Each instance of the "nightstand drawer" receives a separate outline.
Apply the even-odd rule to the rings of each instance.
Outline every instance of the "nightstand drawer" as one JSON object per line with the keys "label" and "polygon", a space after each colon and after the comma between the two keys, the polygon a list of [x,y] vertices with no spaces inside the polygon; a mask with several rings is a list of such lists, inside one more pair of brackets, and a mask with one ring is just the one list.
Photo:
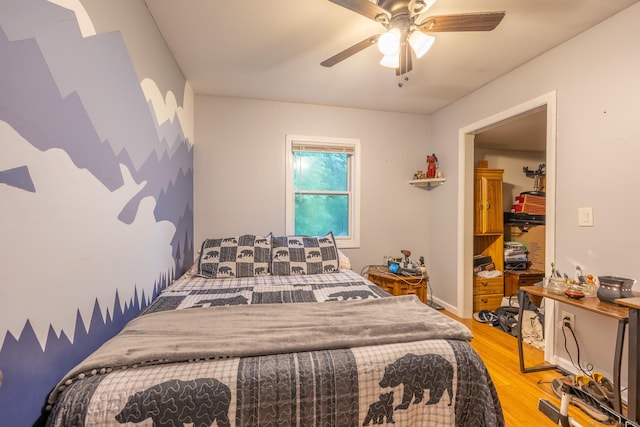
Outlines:
{"label": "nightstand drawer", "polygon": [[477,276],[474,276],[474,295],[500,294],[500,297],[502,297],[504,293],[504,284],[503,277],[489,278],[485,278]]}
{"label": "nightstand drawer", "polygon": [[416,285],[413,285],[401,282],[392,283],[383,281],[380,283],[376,283],[375,278],[370,280],[377,284],[379,287],[389,293],[395,296],[408,295],[416,295],[421,301],[426,302],[426,288],[425,284],[421,282]]}
{"label": "nightstand drawer", "polygon": [[422,301],[426,301],[426,290],[425,286],[421,283],[417,285],[412,285],[404,283],[400,283],[396,285],[396,293],[393,294],[397,296],[400,295],[417,295]]}
{"label": "nightstand drawer", "polygon": [[495,311],[495,309],[501,306],[502,302],[503,294],[490,294],[488,295],[480,295],[474,296],[473,311],[474,313],[483,310]]}

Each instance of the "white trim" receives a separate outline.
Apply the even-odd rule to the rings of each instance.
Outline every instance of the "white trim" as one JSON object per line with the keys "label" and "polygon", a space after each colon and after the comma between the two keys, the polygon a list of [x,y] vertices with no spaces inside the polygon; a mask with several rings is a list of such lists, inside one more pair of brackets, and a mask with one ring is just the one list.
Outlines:
{"label": "white trim", "polygon": [[[545,94],[466,126],[459,130],[458,145],[458,185],[457,288],[457,315],[464,318],[472,317],[473,295],[473,274],[472,270],[473,240],[473,178],[474,141],[475,135],[489,126],[542,106],[547,106],[546,159],[546,198],[547,208],[545,244],[545,267],[549,268],[551,260],[555,259],[555,188],[557,96],[556,90]],[[546,343],[553,343],[553,328],[545,324]],[[551,350],[547,344],[545,350],[545,359],[549,360]],[[546,322],[552,322],[551,316],[545,316]]]}
{"label": "white trim", "polygon": [[294,234],[294,209],[293,172],[293,148],[294,144],[306,145],[311,146],[315,145],[324,146],[346,146],[353,149],[352,166],[355,170],[350,172],[352,182],[351,187],[352,197],[349,198],[350,202],[349,210],[350,214],[349,223],[350,238],[335,236],[337,246],[340,248],[360,248],[360,222],[361,164],[360,156],[361,144],[359,139],[347,138],[323,137],[296,135],[286,135],[286,144],[285,153],[286,157],[285,188],[285,226],[286,234],[290,235]]}

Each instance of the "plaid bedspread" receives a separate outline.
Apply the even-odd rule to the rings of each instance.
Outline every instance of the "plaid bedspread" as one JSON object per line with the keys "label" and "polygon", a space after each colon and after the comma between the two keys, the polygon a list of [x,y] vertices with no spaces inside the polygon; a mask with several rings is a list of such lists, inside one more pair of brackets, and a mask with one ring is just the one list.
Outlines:
{"label": "plaid bedspread", "polygon": [[207,279],[187,273],[162,292],[159,296],[142,314],[161,311],[199,307],[251,304],[295,303],[304,302],[318,302],[385,297],[390,295],[377,286],[351,270],[342,270],[338,273],[288,276],[257,276],[249,278]]}
{"label": "plaid bedspread", "polygon": [[[504,418],[495,389],[483,363],[465,340],[432,339],[427,340],[347,348],[229,358],[143,366],[121,370],[106,368],[67,383],[50,414],[47,426],[118,426],[122,425],[157,426],[256,426],[353,426],[388,423],[404,426],[504,426]],[[166,289],[145,312],[237,304],[286,303],[375,298],[389,296],[352,271],[311,276],[263,276],[255,278],[214,280],[185,276]],[[256,319],[267,323],[270,319]],[[211,325],[223,329],[225,325]]]}

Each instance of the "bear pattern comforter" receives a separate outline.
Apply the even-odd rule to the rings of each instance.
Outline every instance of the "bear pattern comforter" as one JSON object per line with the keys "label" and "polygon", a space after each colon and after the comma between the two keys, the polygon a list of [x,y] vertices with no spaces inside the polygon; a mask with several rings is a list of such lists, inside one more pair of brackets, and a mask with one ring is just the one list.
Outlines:
{"label": "bear pattern comforter", "polygon": [[[214,280],[185,276],[166,289],[146,311],[115,337],[62,380],[50,399],[52,409],[47,425],[138,426],[279,426],[298,425],[321,426],[353,426],[390,423],[402,426],[503,426],[504,422],[497,394],[484,365],[467,341],[471,337],[465,327],[420,303],[415,297],[402,297],[411,301],[392,298],[355,273],[348,271],[296,278],[263,276],[259,278]],[[176,337],[185,336],[192,313],[200,327],[193,330],[190,344],[183,346],[168,331],[163,345],[151,343],[140,358],[130,340],[139,336],[141,343],[160,339],[164,326],[148,328],[143,325],[186,323],[175,331]],[[250,334],[252,323],[261,339],[240,338],[236,346],[223,345],[225,318],[234,323],[234,334]],[[296,321],[270,312],[275,306],[283,313],[294,306],[276,306],[272,303],[296,303],[293,316],[302,326],[317,323],[320,330],[300,328]],[[415,333],[394,332],[398,326],[398,308],[407,314],[407,329],[425,330]],[[338,327],[341,335],[353,334],[353,347],[331,338],[331,327]],[[288,321],[293,335],[309,336],[301,345],[286,343]],[[341,311],[344,306],[348,314],[332,320],[323,310]],[[277,331],[273,338],[264,336],[270,321]],[[252,311],[248,304],[270,304]],[[115,355],[112,359],[101,354],[109,351]],[[368,303],[383,298],[385,304]],[[207,329],[218,331],[208,338]],[[242,346],[247,340],[256,345]],[[420,318],[411,324],[411,317]]]}
{"label": "bear pattern comforter", "polygon": [[247,278],[209,279],[188,273],[162,292],[156,300],[144,310],[143,314],[160,311],[201,307],[237,305],[338,301],[385,297],[390,295],[352,270],[342,270],[338,273],[307,275],[277,276],[266,275]]}

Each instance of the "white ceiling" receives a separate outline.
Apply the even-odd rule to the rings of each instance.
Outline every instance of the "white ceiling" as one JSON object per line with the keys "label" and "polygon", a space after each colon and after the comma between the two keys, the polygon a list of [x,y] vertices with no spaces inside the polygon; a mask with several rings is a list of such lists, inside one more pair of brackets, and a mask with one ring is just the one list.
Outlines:
{"label": "white ceiling", "polygon": [[429,114],[449,104],[638,1],[631,0],[439,0],[424,16],[489,11],[506,11],[506,16],[497,28],[490,32],[436,33],[435,45],[423,58],[415,60],[407,82],[400,88],[394,70],[378,65],[381,55],[374,45],[330,68],[320,66],[320,62],[370,36],[385,31],[381,25],[327,0],[144,0],[176,60],[195,93],[414,113]]}
{"label": "white ceiling", "polygon": [[497,150],[508,150],[542,152],[546,152],[547,120],[547,112],[546,105],[509,118],[480,131],[475,137],[474,141],[476,147],[487,148]]}

